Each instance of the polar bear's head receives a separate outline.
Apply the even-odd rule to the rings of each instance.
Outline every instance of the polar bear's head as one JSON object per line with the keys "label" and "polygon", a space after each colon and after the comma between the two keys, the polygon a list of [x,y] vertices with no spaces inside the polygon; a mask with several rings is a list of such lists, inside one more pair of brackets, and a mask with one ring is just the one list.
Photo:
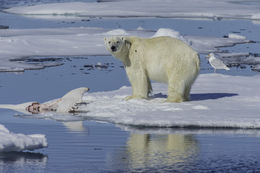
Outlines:
{"label": "polar bear's head", "polygon": [[129,51],[131,44],[129,41],[127,41],[126,37],[114,36],[108,36],[110,37],[105,37],[104,40],[105,46],[108,51],[114,56],[120,60],[124,63],[126,62],[128,57]]}
{"label": "polar bear's head", "polygon": [[124,45],[124,37],[114,36],[110,36],[112,37],[105,37],[104,39],[105,45],[108,51],[109,51],[113,54],[121,51],[121,50]]}

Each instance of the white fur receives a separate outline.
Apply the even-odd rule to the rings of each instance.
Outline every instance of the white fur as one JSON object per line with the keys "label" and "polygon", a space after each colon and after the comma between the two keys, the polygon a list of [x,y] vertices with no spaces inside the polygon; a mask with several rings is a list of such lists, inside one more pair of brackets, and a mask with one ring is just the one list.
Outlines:
{"label": "white fur", "polygon": [[104,39],[106,48],[117,58],[123,62],[126,71],[133,90],[132,96],[131,96],[126,99],[137,98],[147,98],[150,91],[152,90],[150,80],[153,80],[161,82],[168,83],[168,96],[167,101],[174,102],[180,102],[189,100],[190,90],[193,83],[198,75],[200,69],[199,64],[200,63],[198,53],[191,48],[182,41],[175,38],[167,37],[159,37],[147,39],[135,37],[125,37],[111,36]]}

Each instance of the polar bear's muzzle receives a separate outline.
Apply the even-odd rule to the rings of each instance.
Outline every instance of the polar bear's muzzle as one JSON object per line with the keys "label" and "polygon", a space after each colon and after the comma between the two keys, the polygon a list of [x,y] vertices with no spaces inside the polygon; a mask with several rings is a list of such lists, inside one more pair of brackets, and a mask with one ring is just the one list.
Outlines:
{"label": "polar bear's muzzle", "polygon": [[111,46],[111,48],[112,52],[116,52],[117,50],[116,46]]}

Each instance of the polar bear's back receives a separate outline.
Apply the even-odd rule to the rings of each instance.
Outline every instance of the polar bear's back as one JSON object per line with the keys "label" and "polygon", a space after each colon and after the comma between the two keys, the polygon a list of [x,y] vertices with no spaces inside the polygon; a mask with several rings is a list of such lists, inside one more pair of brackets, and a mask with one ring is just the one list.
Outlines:
{"label": "polar bear's back", "polygon": [[197,52],[192,49],[192,48],[182,41],[178,39],[165,36],[158,37],[147,39],[139,39],[133,44],[132,48],[143,53],[141,57],[146,63],[146,67],[145,67],[151,78],[153,80],[164,82],[168,80],[167,78],[169,71],[182,75],[187,74],[191,74],[186,71],[194,71],[191,73],[197,73],[199,70],[199,58]]}
{"label": "polar bear's back", "polygon": [[174,38],[166,36],[160,36],[162,37],[158,37],[147,39],[142,39],[144,47],[143,48],[147,50],[144,52],[151,53],[158,53],[159,56],[170,56],[174,54],[176,56],[182,56],[188,54],[196,54],[196,50],[195,52],[192,48],[182,41],[176,38]]}

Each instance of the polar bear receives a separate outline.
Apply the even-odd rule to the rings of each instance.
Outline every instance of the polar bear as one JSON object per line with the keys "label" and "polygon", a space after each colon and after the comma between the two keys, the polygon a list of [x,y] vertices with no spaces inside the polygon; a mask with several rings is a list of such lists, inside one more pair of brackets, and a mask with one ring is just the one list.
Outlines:
{"label": "polar bear", "polygon": [[126,99],[141,98],[147,98],[152,89],[150,80],[166,83],[168,84],[168,93],[167,102],[179,102],[188,101],[190,98],[190,93],[191,87],[199,73],[200,67],[200,61],[198,53],[182,41],[178,39],[166,36],[152,38],[148,38],[111,36],[104,38],[105,46],[112,55],[123,62],[127,75],[132,87],[132,96],[127,97]]}

